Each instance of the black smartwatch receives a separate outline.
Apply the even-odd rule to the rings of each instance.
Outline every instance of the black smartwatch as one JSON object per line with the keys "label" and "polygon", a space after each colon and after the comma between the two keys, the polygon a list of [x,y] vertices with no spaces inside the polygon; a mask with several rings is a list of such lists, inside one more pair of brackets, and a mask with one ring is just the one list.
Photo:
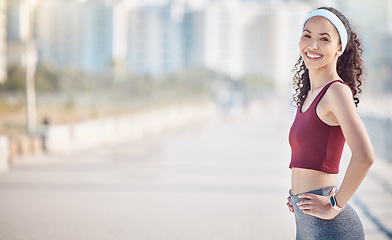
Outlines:
{"label": "black smartwatch", "polygon": [[341,210],[342,212],[343,208],[339,208],[341,207],[337,206],[337,204],[336,200],[335,195],[332,195],[330,198],[331,207],[336,210],[340,212]]}

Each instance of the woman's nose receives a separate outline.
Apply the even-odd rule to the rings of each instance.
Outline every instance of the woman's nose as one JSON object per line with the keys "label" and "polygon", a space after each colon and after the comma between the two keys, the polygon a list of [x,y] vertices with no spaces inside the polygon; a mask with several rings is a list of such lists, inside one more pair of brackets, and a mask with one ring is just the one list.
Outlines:
{"label": "woman's nose", "polygon": [[312,49],[318,49],[318,46],[317,41],[313,40],[309,43],[309,48]]}

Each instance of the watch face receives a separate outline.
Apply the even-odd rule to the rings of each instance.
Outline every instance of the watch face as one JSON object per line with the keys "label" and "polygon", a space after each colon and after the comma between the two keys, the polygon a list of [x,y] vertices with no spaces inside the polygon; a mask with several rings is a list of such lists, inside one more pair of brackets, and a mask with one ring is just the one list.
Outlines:
{"label": "watch face", "polygon": [[331,206],[334,207],[336,203],[335,202],[334,196],[331,196],[330,198]]}

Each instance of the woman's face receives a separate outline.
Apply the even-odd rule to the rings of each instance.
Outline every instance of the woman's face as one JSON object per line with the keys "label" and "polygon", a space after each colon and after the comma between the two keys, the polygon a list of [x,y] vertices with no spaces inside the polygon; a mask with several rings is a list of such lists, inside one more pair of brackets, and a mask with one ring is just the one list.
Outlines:
{"label": "woman's face", "polygon": [[332,64],[334,64],[335,70],[338,56],[341,52],[341,48],[340,39],[337,30],[331,22],[325,18],[320,16],[316,16],[311,18],[307,21],[305,25],[304,30],[299,43],[300,53],[305,63],[306,67],[310,70],[315,70],[323,68]]}

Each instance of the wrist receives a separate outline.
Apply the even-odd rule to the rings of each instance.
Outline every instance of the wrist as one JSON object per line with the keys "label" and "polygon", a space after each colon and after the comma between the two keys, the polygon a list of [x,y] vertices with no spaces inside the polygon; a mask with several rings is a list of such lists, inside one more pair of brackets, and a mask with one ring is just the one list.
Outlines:
{"label": "wrist", "polygon": [[330,197],[330,204],[332,208],[340,212],[341,211],[344,209],[344,206],[342,207],[341,208],[337,201],[335,196],[337,195],[333,195],[331,196]]}
{"label": "wrist", "polygon": [[337,193],[336,192],[335,197],[336,205],[341,208],[344,209],[345,206],[347,202],[343,200],[342,201],[342,196]]}

